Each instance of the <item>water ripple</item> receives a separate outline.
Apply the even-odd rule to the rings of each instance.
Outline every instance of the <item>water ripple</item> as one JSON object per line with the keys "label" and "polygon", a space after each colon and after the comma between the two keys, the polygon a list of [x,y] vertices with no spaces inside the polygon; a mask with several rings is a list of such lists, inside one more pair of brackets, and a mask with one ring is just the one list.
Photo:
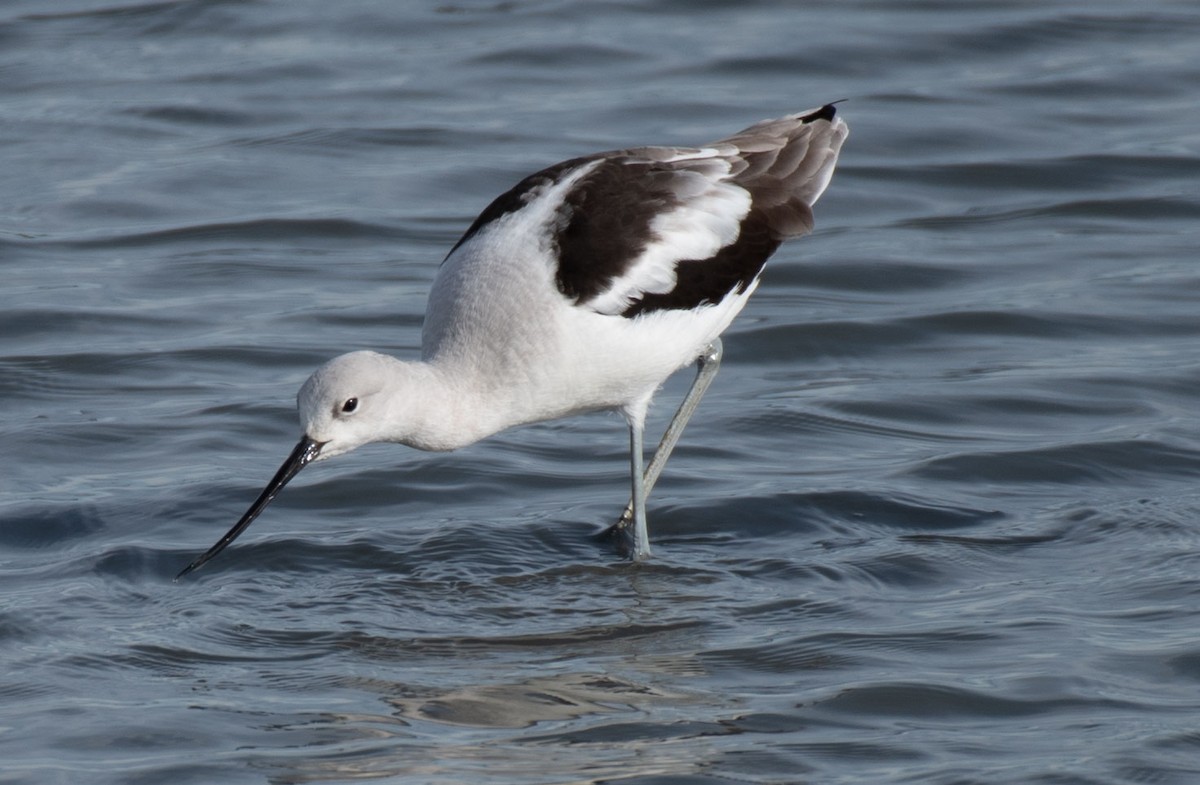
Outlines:
{"label": "water ripple", "polygon": [[[1197,227],[1196,14],[1186,2],[775,3],[762,0],[404,4],[357,0],[323,14],[307,3],[12,1],[0,15],[0,72],[5,85],[0,396],[7,404],[0,490],[0,779],[14,783],[242,782],[621,783],[1188,783],[1196,781],[1200,476]],[[428,287],[445,252],[485,204],[534,168],[587,152],[649,142],[696,144],[758,119],[838,98],[853,133],[810,236],[781,247],[747,308],[727,334],[727,360],[649,501],[653,559],[626,564],[595,538],[629,497],[621,418],[586,417],[508,432],[462,452],[432,455],[383,445],[306,470],[222,559],[180,582],[173,575],[236,521],[296,439],[295,390],[318,363],[352,347],[416,356]],[[689,380],[686,371],[667,384],[650,415],[658,431]]]}

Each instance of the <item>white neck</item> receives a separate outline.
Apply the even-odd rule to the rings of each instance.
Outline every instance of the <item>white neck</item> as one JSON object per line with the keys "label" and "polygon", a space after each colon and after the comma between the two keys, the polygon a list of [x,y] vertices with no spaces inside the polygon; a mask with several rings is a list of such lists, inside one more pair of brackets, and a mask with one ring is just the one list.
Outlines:
{"label": "white neck", "polygon": [[480,385],[474,375],[464,372],[463,366],[447,366],[434,362],[393,360],[385,434],[386,440],[399,442],[422,450],[445,451],[464,447],[517,423],[508,416],[509,410],[499,396]]}

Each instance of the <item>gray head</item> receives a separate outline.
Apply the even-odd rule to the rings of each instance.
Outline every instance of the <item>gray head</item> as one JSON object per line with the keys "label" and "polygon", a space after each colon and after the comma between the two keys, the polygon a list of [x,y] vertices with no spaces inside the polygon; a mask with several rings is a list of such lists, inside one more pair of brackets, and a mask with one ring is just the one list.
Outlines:
{"label": "gray head", "polygon": [[234,527],[211,548],[185,568],[176,579],[196,569],[217,555],[249,526],[292,478],[307,464],[349,452],[364,444],[387,439],[382,427],[388,412],[388,383],[399,363],[390,357],[370,351],[359,351],[340,356],[326,363],[311,375],[298,393],[297,406],[304,433],[299,442],[263,491]]}
{"label": "gray head", "polygon": [[298,413],[305,437],[320,445],[319,453],[312,460],[321,460],[346,453],[370,442],[383,440],[381,426],[387,412],[389,381],[394,380],[397,363],[393,358],[372,351],[358,351],[342,355],[326,363],[311,375],[299,391],[297,398]]}

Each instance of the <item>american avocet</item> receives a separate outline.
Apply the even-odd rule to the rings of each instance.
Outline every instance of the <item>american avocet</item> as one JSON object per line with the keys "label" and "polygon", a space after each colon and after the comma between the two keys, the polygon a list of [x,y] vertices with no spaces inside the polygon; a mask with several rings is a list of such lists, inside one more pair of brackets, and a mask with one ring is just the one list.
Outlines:
{"label": "american avocet", "polygon": [[[755,290],[764,264],[784,239],[812,230],[812,206],[827,187],[848,129],[831,104],[820,108],[756,124],[728,138],[699,148],[642,147],[575,158],[531,175],[487,206],[448,254],[434,279],[423,330],[421,361],[407,362],[370,351],[350,352],[327,362],[304,383],[297,400],[303,435],[289,457],[240,520],[223,538],[179,573],[179,578],[203,565],[236,539],[304,466],[383,440],[427,450],[454,450],[513,426],[597,410],[617,410],[625,417],[630,431],[632,499],[614,527],[622,553],[638,560],[650,554],[644,502],[680,434],[719,367],[722,349],[719,337]],[[647,468],[643,469],[643,426],[651,396],[670,374],[695,361],[699,371]]]}

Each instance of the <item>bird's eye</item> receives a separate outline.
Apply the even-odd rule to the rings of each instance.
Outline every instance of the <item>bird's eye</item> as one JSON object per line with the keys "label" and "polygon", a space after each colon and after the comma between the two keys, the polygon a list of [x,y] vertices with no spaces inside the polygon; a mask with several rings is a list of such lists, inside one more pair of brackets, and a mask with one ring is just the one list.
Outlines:
{"label": "bird's eye", "polygon": [[359,402],[355,396],[346,400],[341,407],[341,411],[344,413],[353,413],[357,410]]}

